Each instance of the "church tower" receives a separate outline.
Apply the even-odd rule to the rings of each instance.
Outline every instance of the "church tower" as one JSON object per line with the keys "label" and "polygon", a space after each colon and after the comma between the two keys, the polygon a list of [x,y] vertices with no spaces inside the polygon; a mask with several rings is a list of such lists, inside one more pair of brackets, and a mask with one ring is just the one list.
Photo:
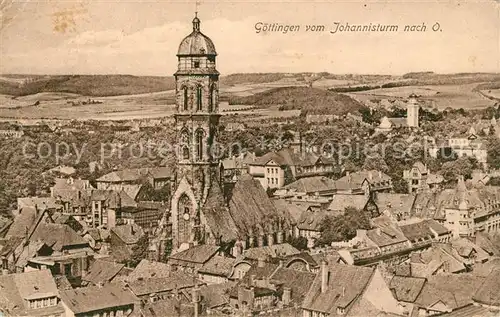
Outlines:
{"label": "church tower", "polygon": [[418,97],[414,94],[410,94],[407,106],[407,125],[408,127],[417,128],[419,127],[419,106],[416,99]]}
{"label": "church tower", "polygon": [[203,218],[201,210],[207,198],[209,189],[219,176],[219,163],[213,146],[217,136],[220,115],[218,113],[218,87],[219,73],[216,69],[216,58],[217,54],[213,42],[201,32],[199,19],[196,15],[192,22],[192,32],[181,41],[178,51],[178,68],[175,74],[176,86],[176,102],[175,125],[177,146],[176,147],[176,174],[175,185],[176,189],[172,197],[171,211],[173,243],[173,249],[184,249],[199,243],[203,232]]}

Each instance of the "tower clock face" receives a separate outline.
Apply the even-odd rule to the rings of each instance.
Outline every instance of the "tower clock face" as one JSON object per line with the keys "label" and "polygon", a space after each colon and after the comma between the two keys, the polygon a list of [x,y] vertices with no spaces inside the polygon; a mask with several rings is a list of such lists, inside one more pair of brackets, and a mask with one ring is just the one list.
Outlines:
{"label": "tower clock face", "polygon": [[183,215],[183,219],[186,221],[187,221],[191,218],[190,217],[189,213],[184,213]]}

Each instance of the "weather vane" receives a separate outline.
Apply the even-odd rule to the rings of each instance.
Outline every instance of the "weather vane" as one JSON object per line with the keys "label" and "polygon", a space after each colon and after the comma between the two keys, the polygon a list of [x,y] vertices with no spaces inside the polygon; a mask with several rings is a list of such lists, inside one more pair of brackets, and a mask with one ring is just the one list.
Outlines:
{"label": "weather vane", "polygon": [[195,5],[195,15],[197,18],[198,9],[199,4],[200,6],[200,1],[198,0],[196,0]]}

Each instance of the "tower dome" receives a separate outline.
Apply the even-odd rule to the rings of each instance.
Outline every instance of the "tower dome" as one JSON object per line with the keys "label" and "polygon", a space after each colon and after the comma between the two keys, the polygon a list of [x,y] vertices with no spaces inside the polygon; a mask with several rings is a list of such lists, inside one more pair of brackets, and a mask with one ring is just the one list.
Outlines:
{"label": "tower dome", "polygon": [[200,20],[196,15],[192,22],[193,24],[193,30],[191,34],[190,34],[182,40],[179,46],[178,52],[177,56],[210,55],[217,55],[214,44],[210,38],[203,34],[200,30]]}

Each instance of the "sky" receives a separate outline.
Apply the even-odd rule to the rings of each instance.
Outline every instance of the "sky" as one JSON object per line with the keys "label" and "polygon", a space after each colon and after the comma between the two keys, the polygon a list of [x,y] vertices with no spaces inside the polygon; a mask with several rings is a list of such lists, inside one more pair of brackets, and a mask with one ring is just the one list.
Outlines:
{"label": "sky", "polygon": [[[201,31],[212,39],[218,52],[217,67],[222,74],[245,72],[316,72],[372,74],[402,74],[415,71],[433,71],[439,73],[478,72],[500,72],[500,2],[495,0],[453,0],[445,1],[411,0],[330,1],[264,1],[201,1],[198,7],[198,15],[201,20]],[[0,73],[45,74],[121,74],[167,76],[172,75],[177,67],[176,51],[181,40],[191,32],[196,1],[138,0],[111,1],[107,0],[3,0],[9,2],[2,7],[0,18]],[[387,24],[399,26],[399,32],[329,32],[335,28],[335,23],[342,25]],[[298,32],[256,32],[255,26],[259,22],[301,26]],[[426,25],[426,32],[403,32],[404,25]],[[325,32],[306,32],[306,25],[324,25]],[[439,30],[434,32],[431,27],[439,22]]]}

